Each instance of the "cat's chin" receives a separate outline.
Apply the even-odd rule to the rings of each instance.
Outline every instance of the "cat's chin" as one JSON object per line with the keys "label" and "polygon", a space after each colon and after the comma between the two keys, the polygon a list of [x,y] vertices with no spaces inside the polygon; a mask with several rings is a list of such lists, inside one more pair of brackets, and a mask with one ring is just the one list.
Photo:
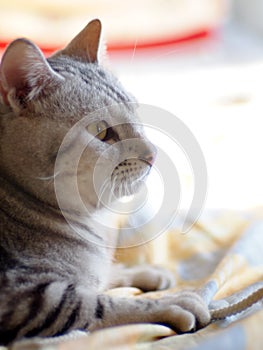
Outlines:
{"label": "cat's chin", "polygon": [[[134,195],[139,192],[142,187],[143,187],[144,181],[140,180],[138,181],[133,183],[131,187],[131,189],[129,195]],[[147,175],[145,175],[143,179],[144,180],[146,180]]]}

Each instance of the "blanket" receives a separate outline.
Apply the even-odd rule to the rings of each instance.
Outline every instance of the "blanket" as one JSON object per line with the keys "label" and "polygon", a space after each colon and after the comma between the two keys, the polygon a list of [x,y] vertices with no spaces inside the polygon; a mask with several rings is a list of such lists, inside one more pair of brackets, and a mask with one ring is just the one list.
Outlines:
{"label": "blanket", "polygon": [[[116,258],[119,262],[129,265],[139,263],[159,264],[171,268],[176,278],[176,286],[171,290],[145,293],[135,288],[118,288],[107,291],[108,294],[133,298],[157,298],[187,288],[198,290],[211,309],[211,313],[215,316],[212,322],[205,328],[193,333],[179,335],[166,326],[149,324],[139,324],[114,327],[90,333],[74,332],[68,336],[51,340],[36,339],[17,343],[12,346],[12,350],[29,350],[33,349],[46,350],[90,350],[94,349],[117,350],[157,350],[173,349],[186,350],[212,349],[259,350],[263,348],[263,300],[262,296],[263,284],[263,222],[260,208],[249,212],[217,211],[206,211],[187,234],[182,234],[177,228],[176,224],[159,237],[144,245],[123,249],[117,249]],[[220,314],[220,310],[230,310],[228,315]],[[251,302],[250,297],[253,293],[257,297]]]}

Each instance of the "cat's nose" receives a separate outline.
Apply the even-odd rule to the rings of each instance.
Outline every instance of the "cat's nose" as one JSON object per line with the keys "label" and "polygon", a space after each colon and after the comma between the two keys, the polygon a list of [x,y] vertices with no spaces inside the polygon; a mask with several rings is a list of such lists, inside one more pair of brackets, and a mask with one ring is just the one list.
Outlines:
{"label": "cat's nose", "polygon": [[147,163],[152,166],[155,160],[156,156],[151,154],[150,155],[146,155],[144,158]]}
{"label": "cat's nose", "polygon": [[144,157],[143,157],[146,162],[151,166],[152,166],[156,158],[157,154],[157,150],[155,146],[153,145],[151,145],[151,149],[146,151],[144,154]]}

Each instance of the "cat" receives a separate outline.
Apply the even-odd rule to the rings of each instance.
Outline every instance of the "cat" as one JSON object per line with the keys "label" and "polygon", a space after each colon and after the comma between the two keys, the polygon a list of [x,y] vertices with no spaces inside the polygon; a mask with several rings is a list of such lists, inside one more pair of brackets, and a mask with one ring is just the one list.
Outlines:
{"label": "cat", "polygon": [[[147,139],[136,118],[136,104],[134,98],[126,92],[117,79],[99,64],[98,53],[102,25],[97,19],[90,22],[65,48],[46,59],[38,47],[28,39],[17,39],[8,46],[2,58],[0,69],[0,199],[0,344],[6,345],[23,338],[39,337],[51,337],[66,334],[73,330],[84,330],[93,331],[101,328],[123,324],[145,322],[166,324],[179,332],[186,332],[208,324],[210,316],[207,306],[197,292],[185,291],[155,300],[139,298],[118,298],[103,294],[104,290],[115,285],[138,287],[145,291],[172,287],[173,279],[170,273],[163,269],[149,266],[139,266],[115,270],[106,233],[97,228],[92,220],[93,214],[104,210],[94,188],[92,174],[99,157],[120,141],[135,140],[131,145],[115,150],[110,157],[103,158],[99,174],[113,161],[117,164],[113,170],[115,196],[122,196],[129,186],[129,194],[137,190],[136,183],[148,174],[155,157],[155,149]],[[86,206],[80,206],[71,180],[76,176],[80,195]],[[86,115],[85,121],[61,148],[64,138]],[[83,146],[76,173],[74,167],[74,159]],[[62,200],[58,204],[55,180]],[[103,186],[103,182],[98,177],[97,186]],[[59,172],[53,172],[57,164]]]}

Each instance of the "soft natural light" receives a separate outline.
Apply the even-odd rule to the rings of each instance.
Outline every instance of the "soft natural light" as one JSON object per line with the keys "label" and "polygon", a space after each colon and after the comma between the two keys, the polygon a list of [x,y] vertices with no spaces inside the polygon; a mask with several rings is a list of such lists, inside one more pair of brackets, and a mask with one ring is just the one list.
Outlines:
{"label": "soft natural light", "polygon": [[[263,64],[259,61],[235,64],[216,63],[219,59],[215,57],[215,63],[205,67],[195,63],[188,69],[180,69],[180,64],[181,55],[178,59],[174,56],[174,62],[170,59],[165,63],[160,59],[154,66],[153,62],[148,66],[134,60],[131,66],[127,60],[127,67],[123,64],[119,69],[121,79],[130,90],[135,92],[140,102],[155,105],[171,112],[183,121],[191,129],[202,149],[207,163],[208,179],[208,192],[206,208],[224,208],[243,209],[263,204],[263,188],[262,184],[263,170],[261,164],[263,144],[262,132],[263,128],[263,120],[262,116],[263,106],[262,92],[263,70]],[[173,160],[178,170],[182,187],[182,207],[187,207],[192,196],[193,186],[191,170],[183,153],[180,148],[175,146],[168,138],[152,130],[147,132],[151,139],[166,151]],[[155,193],[154,200],[159,201],[157,185],[153,185],[151,190]]]}

